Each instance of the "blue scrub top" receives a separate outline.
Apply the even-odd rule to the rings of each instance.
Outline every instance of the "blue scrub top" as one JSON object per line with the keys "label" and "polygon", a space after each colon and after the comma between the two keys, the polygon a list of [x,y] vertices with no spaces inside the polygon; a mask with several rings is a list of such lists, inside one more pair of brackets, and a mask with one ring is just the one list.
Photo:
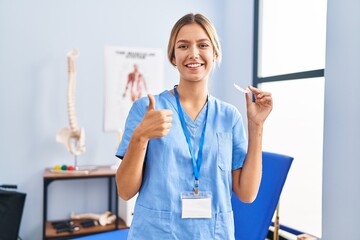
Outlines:
{"label": "blue scrub top", "polygon": [[[128,239],[144,240],[159,239],[170,239],[183,240],[187,239],[206,240],[214,239],[221,240],[234,240],[234,230],[233,215],[231,203],[232,185],[232,171],[242,167],[247,152],[247,139],[240,113],[235,107],[211,96],[207,97],[209,106],[203,153],[203,158],[200,173],[199,191],[212,191],[212,219],[181,219],[181,193],[193,190],[195,180],[191,157],[184,133],[182,129],[175,97],[169,91],[165,91],[155,97],[157,110],[164,109],[172,110],[173,114],[172,125],[169,134],[162,138],[150,139],[145,159],[145,167],[142,185],[137,199],[133,218],[129,233]],[[133,132],[142,119],[147,109],[149,101],[146,96],[134,102],[127,119],[122,140],[115,156],[122,158],[125,154]],[[197,157],[201,133],[205,122],[206,105],[194,121],[184,112],[185,121],[189,130],[191,140]]]}

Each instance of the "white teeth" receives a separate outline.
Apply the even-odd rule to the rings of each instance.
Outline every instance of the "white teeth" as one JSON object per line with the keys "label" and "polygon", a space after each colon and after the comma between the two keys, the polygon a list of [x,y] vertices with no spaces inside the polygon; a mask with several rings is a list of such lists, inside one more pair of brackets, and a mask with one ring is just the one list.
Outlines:
{"label": "white teeth", "polygon": [[199,64],[189,64],[186,66],[193,68],[200,67],[201,66],[200,62]]}

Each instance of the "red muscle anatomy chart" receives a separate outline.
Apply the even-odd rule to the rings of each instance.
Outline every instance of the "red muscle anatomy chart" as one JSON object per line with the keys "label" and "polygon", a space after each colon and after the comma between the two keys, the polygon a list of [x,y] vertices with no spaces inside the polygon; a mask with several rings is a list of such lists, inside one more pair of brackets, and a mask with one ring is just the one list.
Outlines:
{"label": "red muscle anatomy chart", "polygon": [[163,88],[163,49],[131,48],[111,46],[105,46],[105,92],[104,131],[117,131],[123,128],[129,110],[135,100],[144,96],[148,93],[155,94],[159,93]]}
{"label": "red muscle anatomy chart", "polygon": [[143,88],[147,93],[147,88],[145,80],[143,75],[139,70],[138,64],[133,64],[134,67],[133,71],[128,74],[128,76],[125,90],[123,94],[123,97],[126,97],[127,92],[129,92],[129,94],[131,101],[134,101],[139,98],[143,95]]}

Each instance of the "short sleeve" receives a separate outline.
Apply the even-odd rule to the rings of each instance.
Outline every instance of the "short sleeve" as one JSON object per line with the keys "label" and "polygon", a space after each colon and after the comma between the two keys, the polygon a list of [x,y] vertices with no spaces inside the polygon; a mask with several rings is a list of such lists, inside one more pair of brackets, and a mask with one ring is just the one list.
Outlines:
{"label": "short sleeve", "polygon": [[243,122],[242,117],[239,112],[236,111],[237,114],[234,126],[233,127],[233,153],[232,166],[232,170],[235,170],[243,167],[244,161],[246,157],[248,144],[247,137],[244,126]]}
{"label": "short sleeve", "polygon": [[134,130],[142,120],[145,113],[147,107],[147,103],[148,99],[147,98],[143,98],[136,101],[135,101],[130,110],[128,116],[126,120],[124,133],[122,137],[122,139],[117,150],[116,155],[118,158],[123,159],[127,149]]}

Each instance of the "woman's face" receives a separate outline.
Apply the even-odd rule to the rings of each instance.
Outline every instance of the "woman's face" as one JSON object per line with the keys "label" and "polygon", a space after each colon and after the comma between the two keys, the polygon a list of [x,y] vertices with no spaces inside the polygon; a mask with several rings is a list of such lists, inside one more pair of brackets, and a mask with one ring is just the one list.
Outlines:
{"label": "woman's face", "polygon": [[175,41],[173,64],[175,64],[180,74],[180,80],[191,81],[198,81],[207,80],[214,63],[214,53],[212,44],[206,32],[200,25],[194,23],[183,26],[180,30]]}

